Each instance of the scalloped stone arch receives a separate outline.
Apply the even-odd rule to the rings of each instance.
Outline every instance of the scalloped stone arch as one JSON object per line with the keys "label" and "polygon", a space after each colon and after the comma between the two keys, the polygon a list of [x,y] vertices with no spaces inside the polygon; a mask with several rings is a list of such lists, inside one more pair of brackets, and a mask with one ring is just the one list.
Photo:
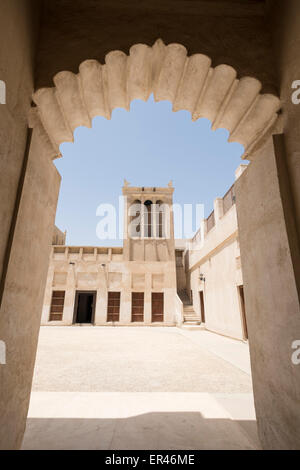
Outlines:
{"label": "scalloped stone arch", "polygon": [[213,130],[224,128],[229,131],[229,142],[237,142],[243,145],[245,150],[244,159],[261,146],[274,130],[281,104],[279,98],[270,94],[261,94],[261,83],[253,77],[244,77],[238,80],[236,71],[230,66],[225,64],[212,67],[211,59],[204,54],[195,54],[188,57],[187,50],[183,45],[175,43],[166,45],[159,38],[152,47],[142,44],[133,45],[130,49],[128,57],[124,52],[116,50],[106,54],[104,66],[96,60],[86,60],[80,64],[78,74],[66,71],[56,74],[54,78],[55,87],[38,89],[33,95],[33,100],[37,107],[32,107],[30,122],[32,126],[38,126],[49,145],[49,150],[53,159],[60,156],[59,146],[62,142],[74,142],[73,133],[78,126],[90,127],[93,117],[100,116],[110,119],[113,109],[120,107],[129,110],[131,101],[135,99],[147,100],[153,91],[155,101],[168,100],[173,104],[173,111],[186,110],[190,112],[193,120],[205,117],[211,121]]}

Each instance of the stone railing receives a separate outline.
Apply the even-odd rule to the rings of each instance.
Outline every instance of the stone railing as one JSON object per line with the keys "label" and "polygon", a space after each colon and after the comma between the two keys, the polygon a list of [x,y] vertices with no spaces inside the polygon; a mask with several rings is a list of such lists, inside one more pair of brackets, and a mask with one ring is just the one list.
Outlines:
{"label": "stone railing", "polygon": [[235,192],[234,185],[232,185],[225,195],[223,197],[223,214],[224,214],[231,208],[234,203],[235,205]]}
{"label": "stone railing", "polygon": [[72,246],[54,245],[52,248],[52,253],[51,255],[54,260],[67,261],[78,261],[82,260],[87,261],[97,261],[101,262],[119,261],[123,259],[123,247],[96,247],[90,246],[88,247]]}

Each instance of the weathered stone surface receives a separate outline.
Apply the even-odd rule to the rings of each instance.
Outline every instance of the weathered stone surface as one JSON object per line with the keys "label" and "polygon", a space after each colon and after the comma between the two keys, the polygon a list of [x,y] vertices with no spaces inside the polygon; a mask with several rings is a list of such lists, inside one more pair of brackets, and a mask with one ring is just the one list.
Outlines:
{"label": "weathered stone surface", "polygon": [[0,224],[1,230],[0,253],[0,276],[2,270],[14,208],[26,143],[27,129],[27,116],[31,103],[31,97],[34,87],[34,69],[35,41],[37,37],[40,6],[37,1],[31,1],[21,2],[17,0],[1,0],[0,27],[0,78],[6,85],[6,104],[0,104],[0,186],[1,190],[0,205]]}
{"label": "weathered stone surface", "polygon": [[283,173],[279,174],[279,166],[274,154],[271,140],[236,182],[237,212],[245,293],[253,385],[259,434],[263,447],[267,449],[300,449],[300,415],[299,411],[300,395],[300,367],[292,363],[292,342],[300,338],[300,311],[289,236],[284,219],[284,208],[282,201],[288,188],[283,180]]}
{"label": "weathered stone surface", "polygon": [[[79,126],[90,126],[89,116],[97,113],[108,118],[114,108],[119,107],[129,110],[130,100],[138,98],[146,100],[153,91],[156,101],[167,100],[172,101],[174,110],[185,109],[190,111],[193,119],[206,118],[210,120],[214,129],[228,125],[229,131],[234,130],[229,140],[238,142],[244,145],[246,156],[255,144],[256,148],[267,132],[271,132],[280,108],[280,100],[276,96],[268,94],[260,95],[261,83],[257,80],[247,77],[240,82],[237,78],[237,73],[232,67],[224,64],[214,68],[210,67],[211,59],[199,53],[187,59],[187,51],[185,47],[175,43],[165,46],[161,40],[157,40],[152,48],[141,44],[132,46],[129,57],[121,51],[113,51],[106,55],[104,67],[95,61],[85,61],[79,68],[79,77],[70,72],[61,72],[54,77],[55,89],[48,88],[39,90],[32,96],[39,109],[39,114],[51,141],[55,143],[56,148],[62,143],[71,139],[70,134]],[[108,116],[106,111],[108,105]]]}
{"label": "weathered stone surface", "polygon": [[0,312],[0,339],[6,343],[6,365],[0,365],[0,449],[17,449],[21,444],[25,428],[38,336],[44,290],[47,274],[50,246],[55,218],[56,206],[60,182],[60,176],[42,146],[38,135],[34,132],[28,163],[8,267],[4,292]]}
{"label": "weathered stone surface", "polygon": [[191,54],[202,53],[212,58],[214,67],[221,64],[231,65],[237,72],[239,77],[254,76],[263,83],[263,92],[277,93],[278,89],[272,49],[271,37],[266,23],[264,2],[249,0],[163,0],[129,0],[125,2],[121,0],[87,0],[83,1],[65,0],[46,0],[37,61],[37,88],[51,86],[53,76],[64,69],[76,73],[81,62],[87,59],[96,59],[103,64],[106,53],[113,50],[121,50],[127,54],[132,45],[142,43],[151,46],[159,36],[166,44],[173,43],[183,44]]}

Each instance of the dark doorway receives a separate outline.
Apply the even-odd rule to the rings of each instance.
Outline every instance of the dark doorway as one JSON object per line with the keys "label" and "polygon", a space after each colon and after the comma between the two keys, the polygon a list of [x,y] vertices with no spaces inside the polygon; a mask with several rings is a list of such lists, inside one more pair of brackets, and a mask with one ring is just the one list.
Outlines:
{"label": "dark doorway", "polygon": [[164,320],[164,294],[162,293],[154,293],[153,291],[152,296],[152,322],[163,322]]}
{"label": "dark doorway", "polygon": [[200,306],[201,322],[204,323],[205,323],[205,311],[204,296],[204,292],[202,291],[199,292],[200,298]]}
{"label": "dark doorway", "polygon": [[246,317],[245,301],[244,294],[243,285],[239,285],[241,286],[238,286],[238,289],[240,301],[240,305],[242,321],[243,331],[243,335],[245,340],[248,339],[248,333]]}
{"label": "dark doorway", "polygon": [[76,294],[74,314],[74,319],[73,323],[94,323],[95,302],[96,300],[96,292],[92,291],[77,291]]}

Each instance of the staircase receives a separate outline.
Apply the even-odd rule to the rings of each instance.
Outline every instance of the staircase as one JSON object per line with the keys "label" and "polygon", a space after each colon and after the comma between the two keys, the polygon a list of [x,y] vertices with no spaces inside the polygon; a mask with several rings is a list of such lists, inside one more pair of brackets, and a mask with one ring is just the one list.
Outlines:
{"label": "staircase", "polygon": [[200,325],[201,323],[201,318],[194,310],[192,305],[184,305],[183,312],[184,321],[183,322],[184,325]]}
{"label": "staircase", "polygon": [[201,316],[197,314],[194,310],[193,306],[187,293],[186,290],[182,290],[178,292],[178,294],[183,304],[183,326],[199,326],[201,323]]}

